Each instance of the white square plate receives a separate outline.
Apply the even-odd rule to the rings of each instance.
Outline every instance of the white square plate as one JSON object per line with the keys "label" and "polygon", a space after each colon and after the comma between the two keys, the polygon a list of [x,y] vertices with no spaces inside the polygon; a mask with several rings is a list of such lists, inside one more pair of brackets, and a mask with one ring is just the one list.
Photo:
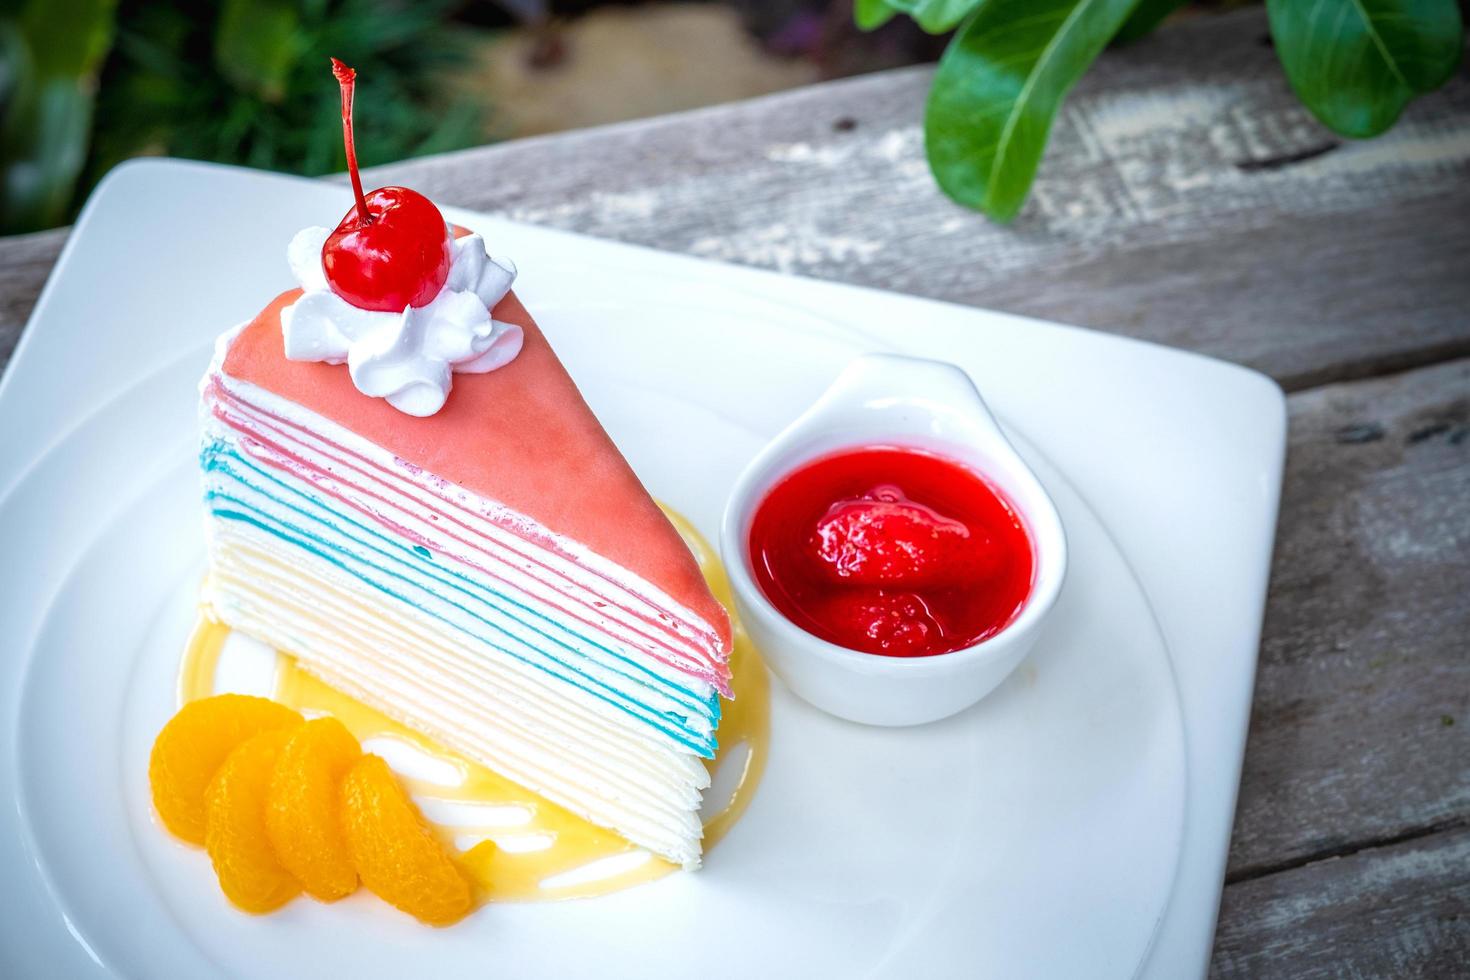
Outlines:
{"label": "white square plate", "polygon": [[746,818],[709,856],[706,869],[598,900],[486,908],[450,931],[423,930],[362,896],[327,908],[304,900],[269,918],[240,916],[219,896],[204,858],[152,826],[145,792],[147,744],[173,706],[173,680],[200,564],[193,397],[211,337],[289,285],[284,244],[301,225],[334,223],[349,203],[344,187],[168,160],[120,167],[98,188],[68,242],[0,388],[0,533],[8,562],[0,577],[0,796],[0,864],[9,908],[0,920],[0,975],[289,975],[493,972],[502,976],[567,975],[807,975],[1185,976],[1203,974],[1208,961],[1247,724],[1285,445],[1284,399],[1270,380],[1233,366],[1140,343],[991,312],[721,265],[449,211],[522,267],[517,289],[646,483],[712,537],[728,485],[750,454],[816,396],[853,353],[882,348],[952,360],[972,374],[1057,498],[1073,544],[1074,568],[1050,632],[1018,675],[975,709],[942,724],[898,732],[852,726],[820,715],[774,685],[771,766]]}

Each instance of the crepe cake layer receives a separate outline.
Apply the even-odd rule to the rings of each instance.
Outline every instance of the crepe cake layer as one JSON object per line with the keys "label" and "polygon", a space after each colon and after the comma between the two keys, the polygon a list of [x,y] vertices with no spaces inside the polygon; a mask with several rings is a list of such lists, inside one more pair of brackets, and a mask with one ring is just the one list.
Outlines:
{"label": "crepe cake layer", "polygon": [[686,547],[596,420],[538,328],[512,294],[493,313],[524,328],[524,349],[510,364],[484,375],[457,375],[446,407],[429,418],[413,418],[356,391],[344,367],[285,359],[279,314],[299,293],[278,296],[254,321],[223,337],[202,387],[201,413],[210,570],[207,600],[225,624],[297,656],[301,667],[371,706],[628,840],[689,868],[699,864],[701,831],[698,810],[716,740],[721,694],[729,695],[730,624]]}

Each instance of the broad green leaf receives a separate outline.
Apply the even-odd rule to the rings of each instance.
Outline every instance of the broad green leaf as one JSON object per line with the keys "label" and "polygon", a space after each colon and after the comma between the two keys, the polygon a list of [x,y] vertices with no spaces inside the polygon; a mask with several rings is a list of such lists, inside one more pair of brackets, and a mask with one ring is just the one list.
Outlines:
{"label": "broad green leaf", "polygon": [[283,98],[291,71],[302,53],[300,22],[297,5],[291,0],[224,0],[215,32],[215,60],[222,74],[236,87],[270,102],[278,102]]}
{"label": "broad green leaf", "polygon": [[1172,12],[1185,5],[1189,0],[1139,0],[1135,8],[1113,39],[1115,43],[1126,44],[1136,41],[1153,32],[1162,21]]}
{"label": "broad green leaf", "polygon": [[882,0],[889,6],[908,15],[927,33],[938,34],[950,31],[973,10],[989,0]]}
{"label": "broad green leaf", "polygon": [[1377,135],[1391,126],[1411,98],[1443,85],[1455,72],[1461,55],[1463,27],[1457,0],[1266,0],[1275,47],[1291,85],[1306,106],[1323,124],[1345,136],[1362,138]]}
{"label": "broad green leaf", "polygon": [[927,101],[924,138],[930,165],[941,188],[955,200],[1006,222],[1018,212],[1029,190],[1046,143],[1051,123],[1062,99],[1120,27],[1132,9],[1135,0],[987,0],[951,41],[940,63]]}
{"label": "broad green leaf", "polygon": [[873,31],[890,20],[899,12],[884,0],[854,0],[854,21],[858,28],[864,31]]}

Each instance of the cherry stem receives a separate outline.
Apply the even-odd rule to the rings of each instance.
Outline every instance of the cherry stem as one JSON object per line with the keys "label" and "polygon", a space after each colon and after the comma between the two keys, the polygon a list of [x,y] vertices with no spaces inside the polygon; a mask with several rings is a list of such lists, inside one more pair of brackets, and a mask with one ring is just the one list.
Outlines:
{"label": "cherry stem", "polygon": [[359,225],[369,224],[373,218],[368,212],[356,158],[352,119],[352,111],[356,71],[333,56],[331,60],[333,74],[339,84],[341,92],[341,111],[345,149],[348,168],[356,200]]}

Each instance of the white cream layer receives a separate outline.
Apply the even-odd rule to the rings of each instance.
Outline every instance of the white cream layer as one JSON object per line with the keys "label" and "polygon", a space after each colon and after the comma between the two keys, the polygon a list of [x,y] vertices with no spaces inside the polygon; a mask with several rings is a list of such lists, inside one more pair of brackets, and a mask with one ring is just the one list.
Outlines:
{"label": "white cream layer", "polygon": [[[513,618],[489,592],[479,593],[470,577],[472,569],[447,567],[441,572],[402,543],[397,550],[367,530],[340,520],[329,508],[308,498],[302,486],[290,487],[287,477],[270,497],[231,472],[241,466],[234,460],[222,460],[206,476],[205,484],[215,509],[244,512],[253,520],[318,552],[375,588],[385,603],[406,602],[485,645],[484,657],[502,656],[528,677],[547,675],[614,703],[644,723],[649,738],[675,738],[679,730],[700,741],[710,736],[714,722],[695,698],[675,687],[655,687],[635,668],[563,626],[553,614],[542,620]],[[244,471],[255,482],[267,478]]]}
{"label": "white cream layer", "polygon": [[[687,867],[699,863],[699,800],[709,775],[694,753],[620,708],[506,654],[512,642],[488,643],[447,616],[437,617],[403,603],[290,544],[240,521],[211,519],[212,597],[227,624],[301,656],[304,668],[403,722],[495,769],[588,819]],[[412,467],[351,432],[257,387],[219,374],[233,332],[220,338],[211,374],[204,379],[201,418],[207,441],[220,440],[279,480],[326,508],[360,519],[353,506],[371,510],[429,544],[437,559],[552,620],[580,593],[587,621],[568,626],[557,638],[593,662],[577,675],[677,715],[693,734],[710,728],[708,717],[691,705],[712,695],[711,686],[683,671],[642,659],[665,689],[649,697],[649,686],[619,675],[617,662],[595,663],[598,653],[636,654],[654,635],[658,649],[687,666],[724,664],[713,629],[650,584],[516,513]],[[279,504],[226,473],[213,477],[213,489],[230,491],[264,519],[286,517]],[[283,453],[242,434],[213,415],[212,379],[234,398],[228,410],[267,436]],[[424,522],[425,511],[453,509],[454,534]],[[287,466],[289,453],[322,472],[310,477]],[[363,542],[338,528],[336,544],[350,550]],[[533,643],[521,632],[522,653]]]}
{"label": "white cream layer", "polygon": [[[504,595],[544,619],[564,619],[570,612],[580,620],[574,627],[633,663],[705,703],[712,694],[711,686],[686,672],[691,667],[703,667],[699,650],[657,623],[639,622],[636,616],[613,604],[616,600],[598,594],[547,569],[542,550],[476,515],[454,514],[455,522],[439,519],[444,505],[391,471],[378,469],[305,432],[283,426],[246,407],[219,406],[228,424],[208,423],[208,434],[240,449],[249,459],[266,466],[273,476],[307,495],[329,495],[330,505],[359,521],[385,522],[436,554],[450,557],[463,565],[454,571]],[[645,654],[650,649],[686,669],[663,664]],[[238,433],[236,425],[246,425],[269,443]]]}
{"label": "white cream layer", "polygon": [[[552,533],[521,514],[455,486],[400,459],[353,432],[257,386],[221,374],[216,363],[211,374],[228,394],[244,406],[243,413],[254,424],[269,427],[274,434],[297,440],[291,447],[321,454],[317,459],[329,473],[353,460],[370,465],[373,474],[410,506],[449,508],[470,531],[501,547],[510,561],[516,553],[534,552],[534,563],[518,562],[526,574],[567,582],[581,594],[598,597],[604,603],[593,611],[627,630],[644,633],[652,622],[669,634],[662,642],[691,663],[719,669],[728,657],[712,627],[666,593],[573,540]],[[207,388],[201,406],[201,426],[210,435],[230,437],[212,413]],[[217,348],[216,361],[221,363],[230,335],[224,336]],[[271,418],[283,420],[286,425],[271,422]]]}
{"label": "white cream layer", "polygon": [[303,668],[397,720],[495,770],[585,818],[686,867],[698,866],[701,829],[698,816],[701,791],[710,783],[707,771],[694,754],[646,737],[643,725],[630,725],[620,711],[576,694],[576,689],[523,672],[511,661],[489,654],[468,635],[405,604],[384,602],[380,593],[329,564],[245,523],[211,518],[208,529],[211,569],[209,600],[225,624],[296,655]]}

